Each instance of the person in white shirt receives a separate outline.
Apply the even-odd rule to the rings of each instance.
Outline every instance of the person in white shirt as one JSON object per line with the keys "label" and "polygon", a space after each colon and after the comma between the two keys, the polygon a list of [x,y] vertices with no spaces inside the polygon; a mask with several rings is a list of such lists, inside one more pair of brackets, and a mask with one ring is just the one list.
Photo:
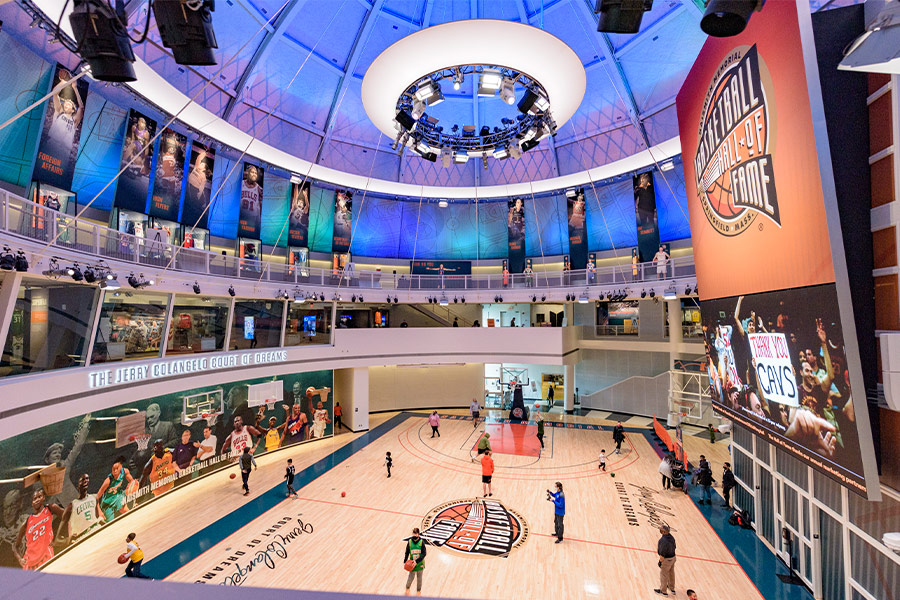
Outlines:
{"label": "person in white shirt", "polygon": [[130,532],[126,538],[126,552],[124,555],[128,562],[125,572],[127,577],[133,577],[138,578],[149,579],[151,578],[141,573],[141,564],[144,558],[144,555],[138,544],[135,542],[136,534]]}
{"label": "person in white shirt", "polygon": [[203,431],[204,439],[200,442],[195,442],[193,445],[199,449],[197,459],[201,461],[208,459],[214,456],[216,452],[217,442],[217,437],[211,434],[211,428],[207,426]]}
{"label": "person in white shirt", "polygon": [[656,263],[658,279],[665,279],[667,272],[667,262],[670,258],[668,253],[666,252],[665,247],[661,245],[658,251],[653,258],[653,262]]}
{"label": "person in white shirt", "polygon": [[477,427],[478,422],[480,415],[480,405],[477,399],[473,398],[470,406],[470,410],[472,415],[473,421],[473,428]]}

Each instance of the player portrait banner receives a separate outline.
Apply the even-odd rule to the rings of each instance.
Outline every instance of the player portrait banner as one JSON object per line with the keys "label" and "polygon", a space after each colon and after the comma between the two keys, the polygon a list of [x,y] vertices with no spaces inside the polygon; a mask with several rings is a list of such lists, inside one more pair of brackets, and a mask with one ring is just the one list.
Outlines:
{"label": "player portrait banner", "polygon": [[187,138],[171,129],[165,129],[160,137],[159,154],[156,165],[156,170],[149,209],[149,215],[172,221],[177,220],[179,211],[185,166],[185,157]]}
{"label": "player portrait banner", "polygon": [[508,269],[510,273],[523,273],[525,266],[525,219],[524,200],[521,198],[514,198],[507,201],[508,205],[507,221],[508,237]]}
{"label": "player portrait banner", "polygon": [[657,210],[652,172],[648,171],[633,176],[633,187],[635,206],[639,262],[650,262],[659,249],[660,239],[657,217]]}
{"label": "player portrait banner", "polygon": [[311,183],[308,181],[301,183],[291,183],[291,204],[289,218],[289,232],[288,243],[292,246],[299,246],[304,247],[308,246],[309,228]]}
{"label": "player portrait banner", "polygon": [[676,98],[692,237],[707,351],[709,378],[717,410],[859,494],[867,494],[866,476],[874,477],[875,460],[870,431],[856,338],[846,346],[839,304],[809,89],[818,90],[818,81],[808,84],[806,68],[798,2],[767,2],[738,37],[708,38]]}
{"label": "player portrait banner", "polygon": [[251,238],[256,240],[260,239],[261,225],[261,207],[263,195],[264,179],[264,170],[259,166],[249,162],[244,162],[240,194],[238,236]]}
{"label": "player portrait banner", "polygon": [[157,126],[156,121],[131,108],[126,124],[126,130],[119,170],[124,169],[118,180],[114,203],[116,207],[143,213],[147,211],[147,199],[150,189],[150,180],[153,155],[153,147],[150,141],[155,135]]}
{"label": "player portrait banner", "polygon": [[212,177],[215,158],[215,151],[211,148],[194,140],[191,147],[190,161],[188,167],[187,184],[185,188],[181,223],[189,227],[208,228],[208,209],[211,197]]}
{"label": "player portrait banner", "polygon": [[[256,456],[296,444],[333,436],[333,371],[325,370],[242,381],[186,390],[134,401],[40,427],[23,434],[0,440],[0,495],[3,499],[2,527],[5,535],[0,536],[0,567],[21,568],[19,557],[24,557],[28,569],[38,568],[63,549],[73,546],[90,534],[173,489],[185,485],[210,472],[233,467],[243,447],[252,448]],[[240,482],[223,478],[220,493],[236,493]],[[23,523],[38,524],[30,534],[16,540]],[[54,481],[39,477],[39,469],[50,467]],[[63,511],[68,511],[68,523],[62,523]],[[178,319],[190,321],[189,314]]]}
{"label": "player portrait banner", "polygon": [[[48,101],[33,174],[34,180],[65,190],[71,189],[83,122],[84,111],[89,85],[84,77],[73,84],[65,85]],[[53,88],[72,78],[71,73],[62,66],[57,64],[53,81]]]}
{"label": "player portrait banner", "polygon": [[578,189],[572,197],[567,196],[567,210],[570,264],[572,269],[581,270],[586,269],[588,245],[587,239],[585,194],[583,189]]}
{"label": "player portrait banner", "polygon": [[332,251],[339,253],[348,252],[350,249],[352,229],[352,192],[344,190],[335,190],[334,216],[333,235]]}

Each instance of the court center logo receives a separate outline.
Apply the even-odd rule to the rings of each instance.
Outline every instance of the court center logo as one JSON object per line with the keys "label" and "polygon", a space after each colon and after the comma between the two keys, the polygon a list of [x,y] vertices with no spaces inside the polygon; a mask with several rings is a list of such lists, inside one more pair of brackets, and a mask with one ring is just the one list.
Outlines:
{"label": "court center logo", "polygon": [[513,550],[521,546],[528,537],[528,525],[522,516],[504,506],[500,501],[482,498],[450,501],[432,509],[423,520],[421,536],[433,544],[469,556],[505,557]]}
{"label": "court center logo", "polygon": [[708,221],[722,236],[736,236],[745,231],[762,215],[780,227],[781,223],[773,170],[772,143],[774,128],[774,97],[768,72],[754,45],[735,48],[720,63],[707,91],[698,134],[698,149],[694,160],[696,183],[701,204]]}

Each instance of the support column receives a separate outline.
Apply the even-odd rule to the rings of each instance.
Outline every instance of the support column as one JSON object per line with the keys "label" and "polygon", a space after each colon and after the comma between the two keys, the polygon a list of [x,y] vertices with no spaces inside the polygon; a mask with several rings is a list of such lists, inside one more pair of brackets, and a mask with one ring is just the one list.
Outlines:
{"label": "support column", "polygon": [[574,365],[569,365],[565,365],[564,388],[564,409],[566,414],[574,414],[575,402],[574,404],[575,383]]}
{"label": "support column", "polygon": [[666,300],[668,316],[668,329],[670,362],[670,371],[675,359],[679,357],[681,351],[683,339],[681,303],[680,299]]}
{"label": "support column", "polygon": [[355,432],[367,431],[369,427],[369,376],[367,367],[356,367],[358,368],[340,369],[334,371],[334,402],[339,402],[343,410],[342,422],[344,426]]}

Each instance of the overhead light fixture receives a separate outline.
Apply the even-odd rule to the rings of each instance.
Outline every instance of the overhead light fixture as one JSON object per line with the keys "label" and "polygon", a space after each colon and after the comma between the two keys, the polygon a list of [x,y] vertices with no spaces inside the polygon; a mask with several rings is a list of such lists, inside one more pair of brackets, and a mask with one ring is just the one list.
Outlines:
{"label": "overhead light fixture", "polygon": [[425,102],[417,99],[413,103],[412,108],[410,112],[412,119],[418,121],[422,116],[425,112],[426,106]]}
{"label": "overhead light fixture", "polygon": [[663,293],[663,299],[670,300],[677,299],[677,290],[674,283],[666,288]]}
{"label": "overhead light fixture", "polygon": [[466,152],[462,151],[458,151],[454,156],[454,162],[458,164],[464,164],[469,160],[469,156]]}
{"label": "overhead light fixture", "polygon": [[163,46],[171,49],[176,63],[183,65],[211,66],[217,64],[212,50],[218,47],[213,27],[211,13],[214,9],[214,0],[195,0],[189,3],[182,0],[154,0],[152,7]]}
{"label": "overhead light fixture", "polygon": [[589,296],[585,294],[578,297],[578,303],[581,304],[585,304],[589,302]]}
{"label": "overhead light fixture", "polygon": [[441,150],[441,160],[443,168],[449,168],[454,161],[453,154],[452,150],[448,148],[444,147]]}
{"label": "overhead light fixture", "polygon": [[192,288],[195,294],[199,295],[201,293],[201,289],[198,282],[196,280],[192,286]]}
{"label": "overhead light fixture", "polygon": [[325,301],[325,297],[324,293],[320,293],[319,298],[319,300],[323,302]]}
{"label": "overhead light fixture", "polygon": [[524,114],[536,114],[549,109],[550,105],[549,100],[544,96],[528,88],[517,106],[519,111]]}
{"label": "overhead light fixture", "polygon": [[91,266],[87,266],[83,272],[84,281],[91,284],[97,282],[97,274]]}
{"label": "overhead light fixture", "polygon": [[12,252],[9,246],[5,245],[3,248],[3,252],[0,256],[0,270],[9,271],[16,269],[16,256],[12,254]]}
{"label": "overhead light fixture", "polygon": [[234,297],[235,295],[235,290],[233,286],[230,286],[228,290],[228,292],[229,296]]}
{"label": "overhead light fixture", "polygon": [[42,272],[43,275],[49,277],[54,278],[58,278],[68,274],[65,269],[61,269],[58,264],[58,260],[55,256],[48,260],[48,268]]}
{"label": "overhead light fixture", "polygon": [[394,297],[393,301],[396,305],[399,302],[397,297]]}
{"label": "overhead light fixture", "polygon": [[454,304],[458,303],[458,298],[456,297],[455,296],[453,300]]}
{"label": "overhead light fixture", "polygon": [[675,166],[674,161],[667,161],[661,164],[660,165],[660,171],[667,172],[665,171],[670,171],[675,169]]}
{"label": "overhead light fixture", "polygon": [[447,208],[449,205],[448,200],[444,199],[440,199],[437,205],[441,208]]}
{"label": "overhead light fixture", "polygon": [[397,112],[395,119],[400,126],[407,131],[412,131],[415,127],[416,123],[416,119],[411,116],[410,113],[404,110],[402,110]]}
{"label": "overhead light fixture", "polygon": [[100,288],[103,289],[117,290],[121,288],[121,284],[117,280],[114,274],[111,279],[105,279],[100,282]]}
{"label": "overhead light fixture", "polygon": [[132,82],[137,80],[133,66],[135,60],[127,30],[127,17],[124,11],[117,13],[108,2],[101,0],[74,0],[73,9],[69,17],[74,37],[81,56],[90,65],[92,78],[100,81],[117,82]]}
{"label": "overhead light fixture", "polygon": [[522,152],[522,150],[517,141],[513,140],[508,147],[509,156],[514,159],[520,159]]}
{"label": "overhead light fixture", "polygon": [[493,97],[501,86],[502,76],[500,72],[495,70],[485,69],[481,74],[479,80],[479,85],[477,93],[478,97]]}
{"label": "overhead light fixture", "polygon": [[574,189],[567,189],[565,192],[566,197],[569,198],[573,198],[577,195],[577,191]]}
{"label": "overhead light fixture", "polygon": [[132,273],[128,276],[127,281],[131,287],[137,289],[142,289],[154,285],[154,281],[145,279],[142,273],[137,276]]}
{"label": "overhead light fixture", "polygon": [[761,10],[765,0],[709,0],[700,22],[700,26],[703,32],[714,37],[730,37],[740,34],[745,28],[754,10]]}
{"label": "overhead light fixture", "polygon": [[494,158],[502,160],[508,158],[510,154],[509,147],[505,147],[494,151],[493,156]]}
{"label": "overhead light fixture", "polygon": [[458,66],[454,71],[455,73],[453,79],[453,88],[458,91],[461,87],[464,80],[464,76]]}
{"label": "overhead light fixture", "polygon": [[646,290],[642,290],[640,294],[641,299],[642,298],[646,298],[647,294]]}
{"label": "overhead light fixture", "polygon": [[684,295],[690,295],[691,291],[691,289],[689,285],[685,287]]}
{"label": "overhead light fixture", "polygon": [[511,78],[505,77],[502,80],[500,87],[500,96],[503,101],[509,105],[515,104],[515,82]]}
{"label": "overhead light fixture", "polygon": [[[653,0],[597,0],[595,6],[595,12],[600,14],[597,31],[605,33],[633,34],[639,31],[644,12],[652,9]],[[745,0],[733,0],[737,3],[750,3]]]}
{"label": "overhead light fixture", "polygon": [[649,294],[650,298],[654,298],[656,294],[655,290],[653,289],[652,288],[649,292]]}
{"label": "overhead light fixture", "polygon": [[450,304],[449,303],[448,299],[444,296],[443,295],[439,301],[439,304],[442,306],[447,306]]}
{"label": "overhead light fixture", "polygon": [[84,278],[83,274],[79,267],[77,262],[70,267],[66,270],[66,274],[71,277],[74,281],[79,282],[83,280]]}
{"label": "overhead light fixture", "polygon": [[546,300],[546,296],[542,296],[541,298],[541,302],[545,302]]}
{"label": "overhead light fixture", "polygon": [[420,85],[415,93],[415,98],[420,101],[423,102],[430,96],[432,95],[435,89],[435,84],[432,80],[428,79]]}

